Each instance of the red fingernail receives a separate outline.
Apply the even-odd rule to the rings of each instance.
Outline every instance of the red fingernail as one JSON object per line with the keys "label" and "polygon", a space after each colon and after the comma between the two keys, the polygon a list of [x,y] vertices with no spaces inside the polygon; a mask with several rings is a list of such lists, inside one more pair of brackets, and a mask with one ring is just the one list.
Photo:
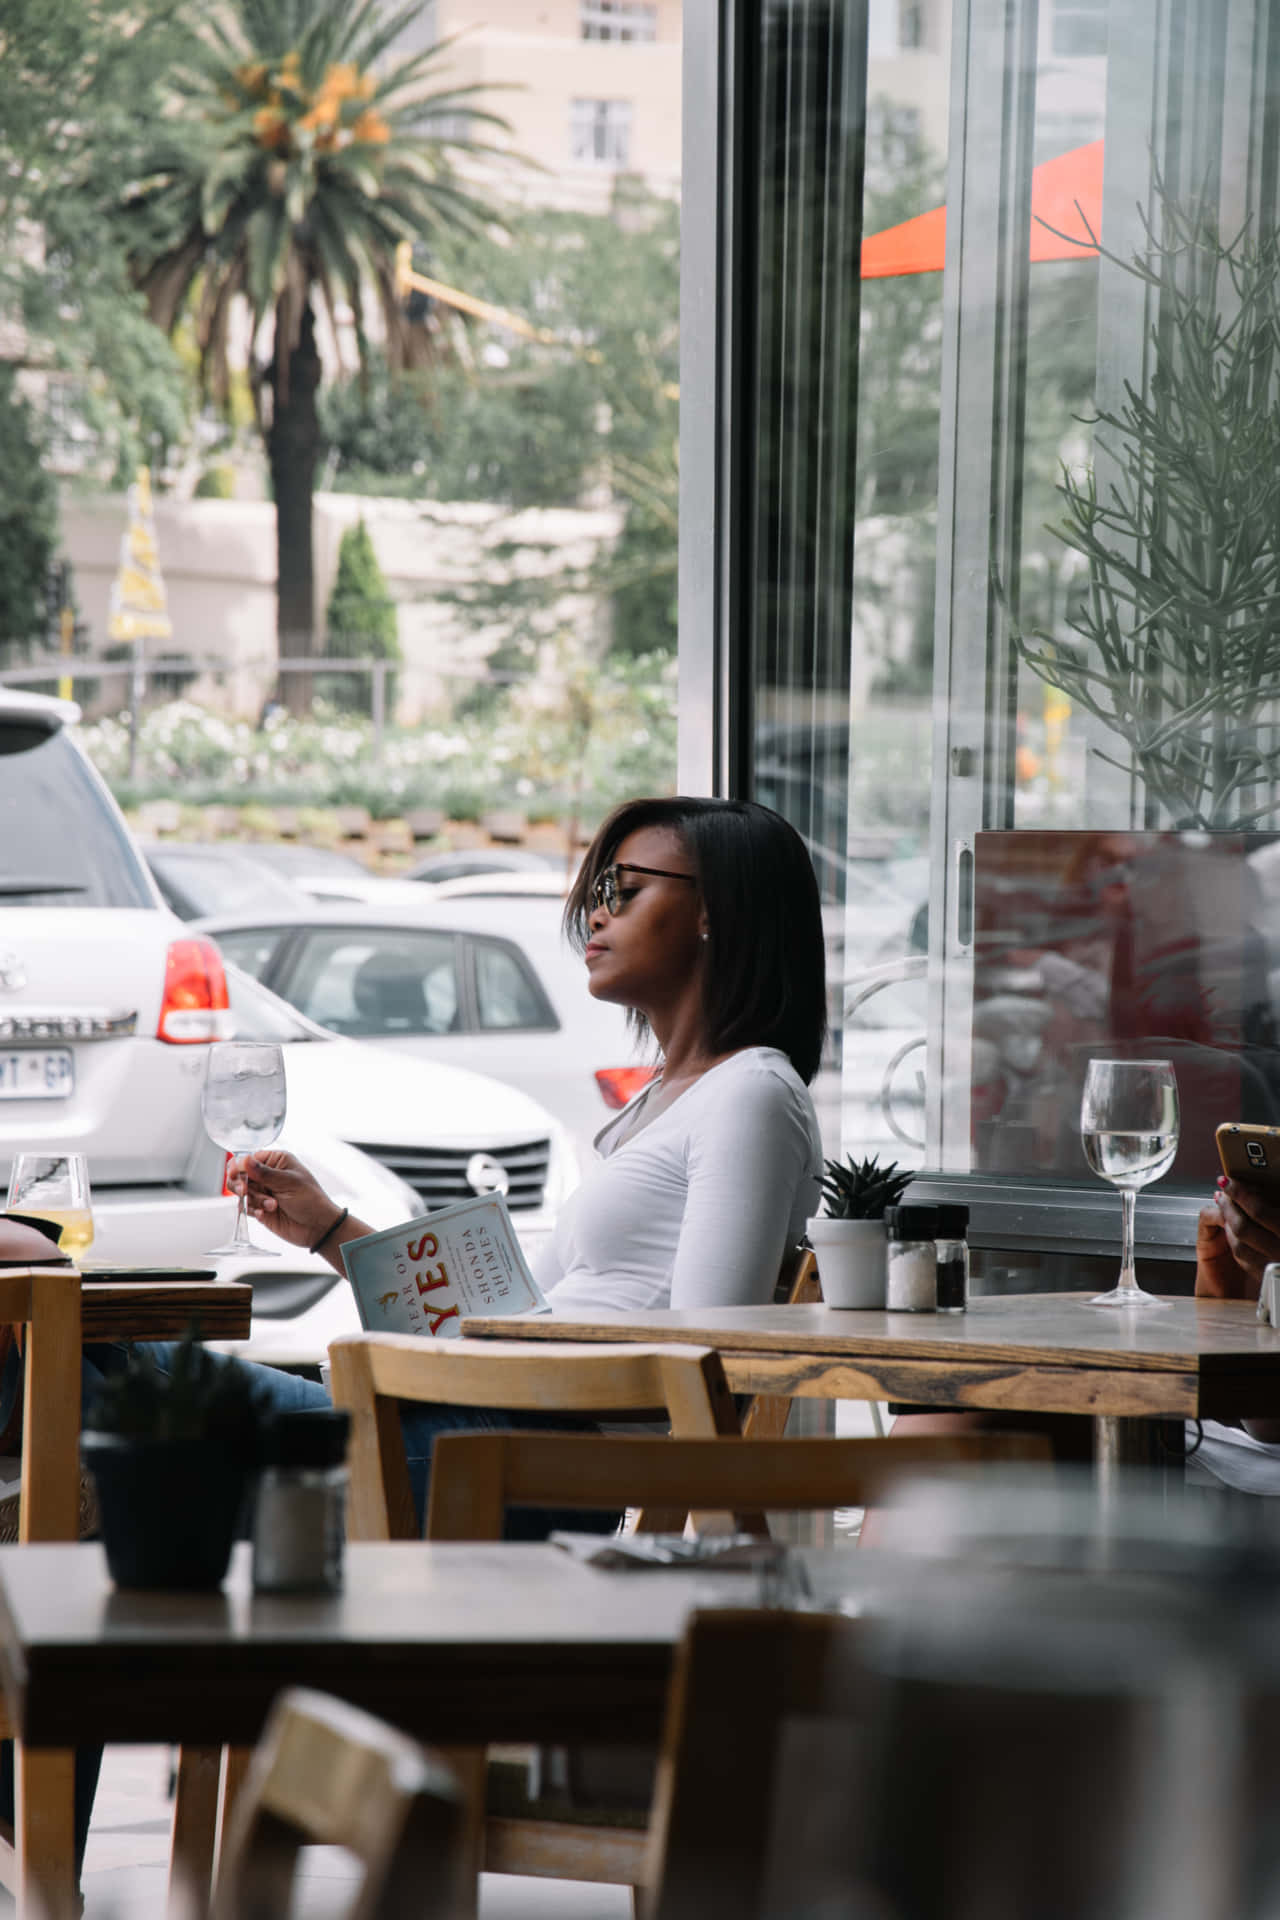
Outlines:
{"label": "red fingernail", "polygon": [[1217,1186],[1224,1189],[1227,1184],[1227,1176],[1224,1174],[1219,1174],[1217,1181]]}

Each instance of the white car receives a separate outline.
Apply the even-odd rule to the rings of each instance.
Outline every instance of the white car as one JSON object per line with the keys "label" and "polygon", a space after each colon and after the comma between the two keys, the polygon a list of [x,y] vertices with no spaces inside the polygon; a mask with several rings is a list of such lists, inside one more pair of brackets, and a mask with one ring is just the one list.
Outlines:
{"label": "white car", "polygon": [[581,1164],[589,1164],[594,1135],[651,1071],[636,1049],[622,1009],[590,998],[583,964],[562,941],[560,900],[523,896],[435,901],[424,887],[417,911],[315,906],[311,911],[213,917],[192,923],[215,938],[226,956],[318,1024],[354,1040],[489,1074],[535,1098],[567,1128]]}

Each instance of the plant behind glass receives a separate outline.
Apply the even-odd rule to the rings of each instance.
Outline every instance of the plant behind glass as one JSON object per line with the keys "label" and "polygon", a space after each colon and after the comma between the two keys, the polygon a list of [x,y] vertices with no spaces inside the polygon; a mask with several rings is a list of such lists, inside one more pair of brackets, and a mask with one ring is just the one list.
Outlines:
{"label": "plant behind glass", "polygon": [[[1148,793],[1180,828],[1223,828],[1254,824],[1280,807],[1270,787],[1280,769],[1280,749],[1265,706],[1280,695],[1280,237],[1244,226],[1226,241],[1206,206],[1178,204],[1159,184],[1160,235],[1149,226],[1146,257],[1104,257],[1153,289],[1160,305],[1149,336],[1154,370],[1144,392],[1126,381],[1123,403],[1094,417],[1096,444],[1109,456],[1116,476],[1100,495],[1095,472],[1062,471],[1063,520],[1048,530],[1088,562],[1088,585],[1066,615],[1075,640],[1041,630],[1022,631],[1010,609],[1014,644],[1034,674],[1064,692],[1125,742]],[[1130,759],[1100,755],[1127,773]]]}

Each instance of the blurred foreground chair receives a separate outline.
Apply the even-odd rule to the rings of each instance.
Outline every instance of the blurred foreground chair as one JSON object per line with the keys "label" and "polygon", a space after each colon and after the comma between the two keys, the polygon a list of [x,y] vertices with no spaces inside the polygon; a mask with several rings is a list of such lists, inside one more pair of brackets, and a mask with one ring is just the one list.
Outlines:
{"label": "blurred foreground chair", "polygon": [[[865,1506],[884,1497],[896,1478],[919,1468],[1049,1460],[1049,1444],[1038,1435],[923,1436],[915,1439],[808,1439],[764,1441],[723,1436],[712,1440],[513,1432],[442,1435],[436,1440],[427,1525],[428,1538],[443,1540],[499,1539],[508,1507],[601,1509],[633,1506],[660,1511],[699,1510],[732,1514],[747,1531],[764,1531],[760,1509],[778,1512]],[[490,1816],[485,1825],[483,1864],[485,1869],[619,1882],[637,1888],[645,1882],[648,1805],[632,1800],[624,1817],[606,1793],[598,1810],[581,1803],[596,1781],[579,1783],[580,1799],[527,1823]],[[596,1827],[593,1848],[583,1837],[583,1823],[593,1814],[612,1819],[612,1828]],[[635,1766],[626,1784],[635,1791]],[[727,1903],[714,1912],[735,1912]]]}
{"label": "blurred foreground chair", "polygon": [[[535,1345],[527,1342],[455,1341],[430,1344],[417,1337],[379,1334],[342,1338],[330,1346],[332,1396],[351,1415],[349,1533],[357,1541],[418,1538],[398,1406],[400,1400],[574,1415],[608,1414],[668,1420],[675,1436],[737,1436],[739,1422],[718,1355],[707,1349],[677,1345]],[[529,1758],[493,1758],[484,1777],[477,1756],[453,1755],[478,1803],[482,1788],[490,1817],[473,1847],[488,1871],[632,1884],[640,1877],[647,1805],[630,1810],[628,1820],[567,1812],[561,1798],[529,1793]],[[646,1531],[684,1526],[688,1503],[676,1486],[671,1501],[639,1518]],[[459,1513],[447,1538],[500,1538],[502,1519],[491,1529],[486,1508],[471,1522]],[[592,1434],[587,1443],[599,1449],[612,1443]]]}
{"label": "blurred foreground chair", "polygon": [[291,1911],[290,1896],[303,1844],[341,1846],[359,1858],[365,1873],[344,1913],[348,1920],[455,1920],[461,1891],[463,1800],[452,1777],[413,1741],[369,1715],[319,1693],[297,1688],[279,1697],[254,1755],[239,1799],[211,1910],[215,1920],[278,1920]]}
{"label": "blurred foreground chair", "polygon": [[694,1613],[676,1657],[659,1762],[645,1872],[647,1920],[705,1920],[724,1913],[736,1920],[773,1920],[781,1912],[854,1914],[857,1863],[849,1813],[861,1803],[860,1765],[865,1764],[864,1711],[867,1691],[857,1659],[864,1623],[832,1616],[755,1609]]}

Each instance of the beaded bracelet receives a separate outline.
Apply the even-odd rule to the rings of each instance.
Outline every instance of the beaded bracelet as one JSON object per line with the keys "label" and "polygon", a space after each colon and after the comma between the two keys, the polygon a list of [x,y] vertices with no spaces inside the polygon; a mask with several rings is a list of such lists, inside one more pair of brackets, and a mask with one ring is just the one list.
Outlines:
{"label": "beaded bracelet", "polygon": [[349,1215],[349,1208],[344,1206],[341,1211],[332,1222],[326,1231],[316,1243],[307,1250],[313,1255],[317,1254],[324,1245],[345,1222]]}

